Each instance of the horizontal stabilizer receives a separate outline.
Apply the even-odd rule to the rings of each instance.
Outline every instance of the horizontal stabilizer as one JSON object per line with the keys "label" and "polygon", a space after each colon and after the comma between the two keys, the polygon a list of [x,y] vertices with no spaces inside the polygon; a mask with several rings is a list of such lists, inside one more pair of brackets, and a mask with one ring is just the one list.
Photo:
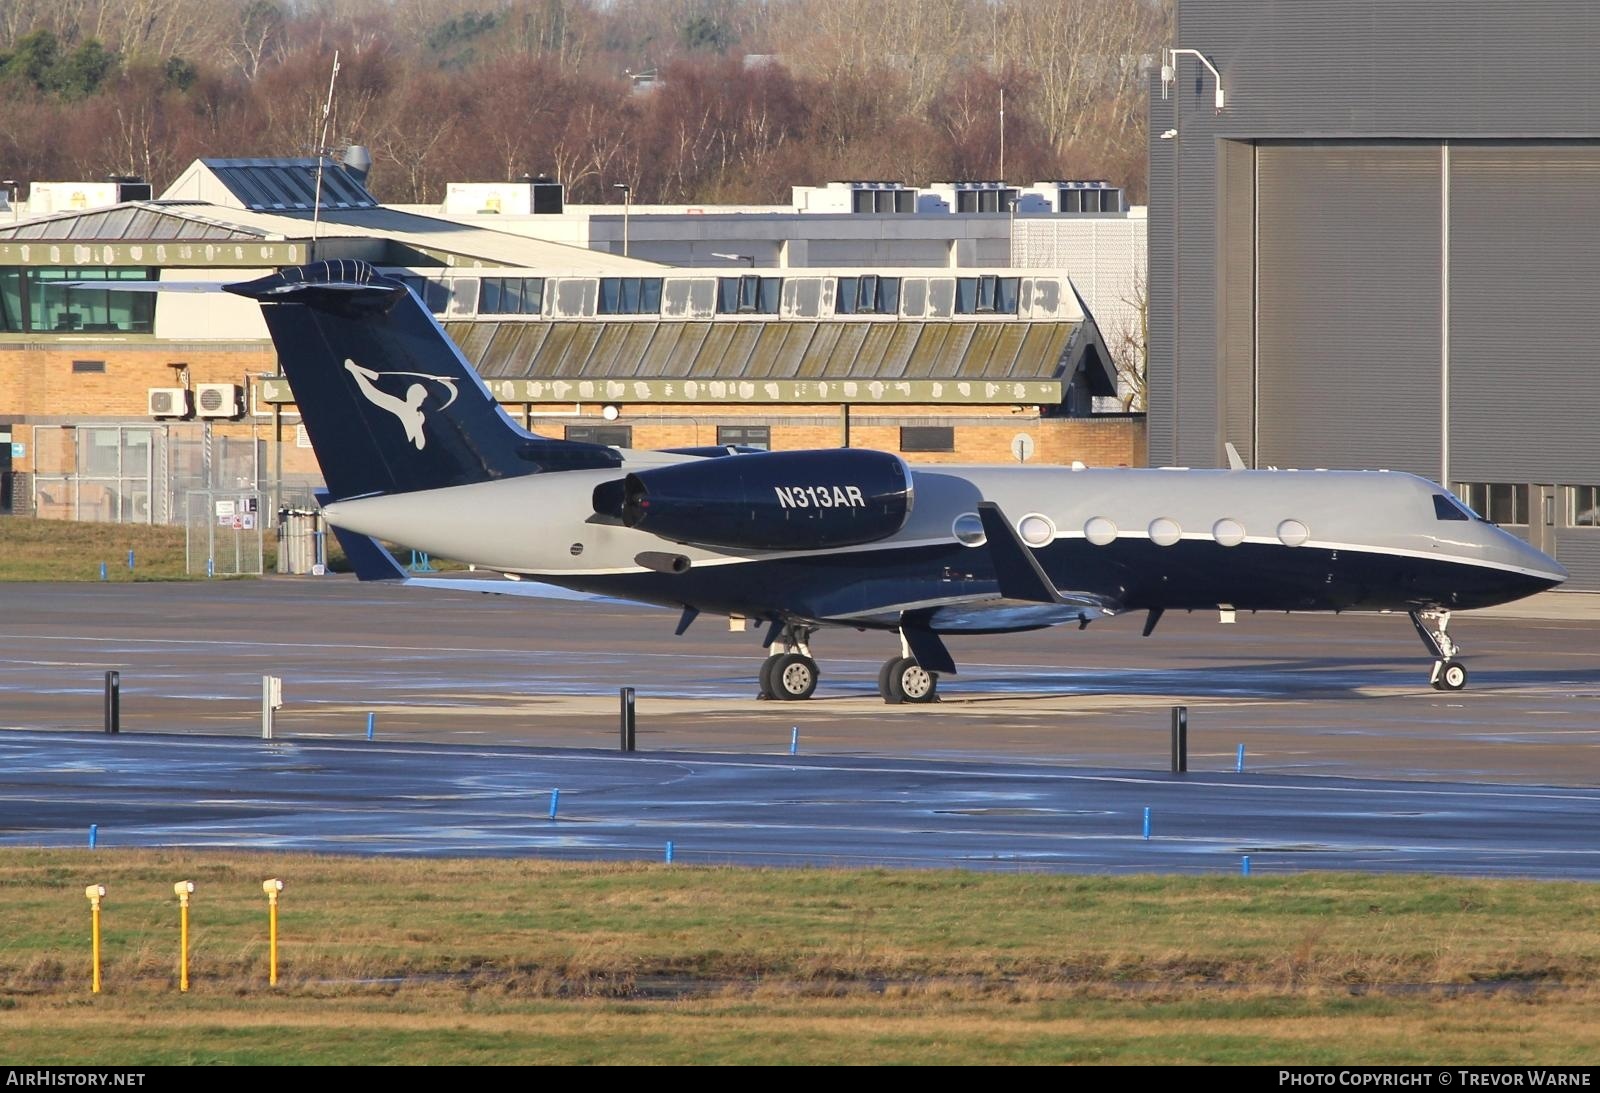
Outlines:
{"label": "horizontal stabilizer", "polygon": [[[116,292],[133,292],[149,294],[162,293],[209,294],[227,291],[224,282],[208,281],[117,281],[114,286]],[[51,289],[90,289],[104,292],[108,283],[103,280],[93,281],[79,281],[51,282]]]}
{"label": "horizontal stabilizer", "polygon": [[478,593],[527,599],[552,600],[607,604],[625,604],[652,609],[658,606],[570,589],[538,581],[503,579],[492,576],[430,577],[408,577],[404,582],[404,588]]}

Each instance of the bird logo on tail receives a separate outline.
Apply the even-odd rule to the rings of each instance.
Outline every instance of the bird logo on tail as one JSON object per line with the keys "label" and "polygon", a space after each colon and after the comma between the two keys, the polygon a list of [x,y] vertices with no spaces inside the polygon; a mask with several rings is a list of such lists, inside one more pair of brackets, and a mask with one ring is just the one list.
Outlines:
{"label": "bird logo on tail", "polygon": [[359,365],[347,358],[343,365],[353,378],[359,391],[369,403],[393,415],[404,428],[407,439],[420,451],[426,447],[426,437],[423,430],[425,419],[424,405],[430,389],[422,382],[413,382],[406,389],[403,397],[392,394],[379,386],[380,381],[388,377],[408,377],[420,381],[431,381],[448,391],[448,398],[433,408],[441,410],[452,404],[459,394],[453,378],[421,373],[405,372],[380,372]]}

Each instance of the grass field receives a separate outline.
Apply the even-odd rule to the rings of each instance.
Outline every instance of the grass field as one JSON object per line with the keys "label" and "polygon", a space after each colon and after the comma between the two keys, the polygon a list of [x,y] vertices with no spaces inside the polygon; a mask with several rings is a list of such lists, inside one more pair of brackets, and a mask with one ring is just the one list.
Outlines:
{"label": "grass field", "polygon": [[[108,581],[185,579],[185,531],[184,527],[91,523],[11,517],[0,519],[0,581],[99,581],[99,565],[105,562]],[[130,570],[126,561],[130,550],[134,552],[135,567]]]}
{"label": "grass field", "polygon": [[[203,570],[193,575],[186,573],[185,527],[77,522],[13,517],[0,518],[0,581],[100,581],[100,563],[105,562],[107,581],[204,580]],[[274,527],[267,527],[262,542],[265,573],[274,573],[277,561],[277,537]],[[330,571],[346,572],[349,563],[331,534],[327,541],[327,560]],[[436,558],[431,563],[439,571],[465,570],[462,563]],[[409,552],[391,543],[402,563],[409,559]],[[126,565],[130,549],[134,552],[134,568]]]}
{"label": "grass field", "polygon": [[[86,851],[0,851],[0,1063],[986,1063],[1589,1063],[1599,1059],[1600,889],[1582,884],[1335,875],[1276,878],[1120,878],[945,872],[766,870],[649,865]],[[105,883],[104,994],[89,994],[89,912],[83,885]],[[282,877],[282,982],[267,986],[266,905],[259,881]],[[191,992],[178,993],[176,880],[193,880]]]}

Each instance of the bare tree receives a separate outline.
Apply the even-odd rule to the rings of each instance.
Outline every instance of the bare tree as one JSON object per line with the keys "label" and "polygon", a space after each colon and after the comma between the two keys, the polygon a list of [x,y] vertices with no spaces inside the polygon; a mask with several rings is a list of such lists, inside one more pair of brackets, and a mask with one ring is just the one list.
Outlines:
{"label": "bare tree", "polygon": [[1142,126],[1144,89],[1142,75],[1146,61],[1168,38],[1171,0],[1156,3],[1140,0],[1007,0],[997,5],[996,47],[999,58],[1032,73],[1035,82],[1032,107],[1058,152],[1081,143],[1090,132],[1112,139],[1124,138]]}
{"label": "bare tree", "polygon": [[282,48],[285,20],[284,11],[272,0],[249,0],[238,14],[238,23],[228,47],[228,52],[246,80],[253,81],[265,60]]}
{"label": "bare tree", "polygon": [[1118,397],[1124,412],[1141,412],[1146,409],[1147,369],[1149,352],[1148,335],[1148,305],[1147,274],[1144,268],[1135,268],[1133,281],[1127,294],[1122,297],[1122,302],[1130,308],[1130,314],[1113,334],[1111,349],[1116,365],[1118,380]]}

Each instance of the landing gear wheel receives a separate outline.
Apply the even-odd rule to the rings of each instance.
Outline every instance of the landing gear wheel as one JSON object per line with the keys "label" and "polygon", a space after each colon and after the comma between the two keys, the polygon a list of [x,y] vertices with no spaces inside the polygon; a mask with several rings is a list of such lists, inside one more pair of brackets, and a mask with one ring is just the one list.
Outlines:
{"label": "landing gear wheel", "polygon": [[1430,686],[1439,691],[1458,691],[1464,688],[1468,678],[1465,666],[1457,658],[1462,650],[1448,635],[1450,612],[1437,609],[1410,611],[1410,618],[1420,638],[1436,659],[1430,677]]}
{"label": "landing gear wheel", "polygon": [[768,656],[764,660],[758,674],[759,688],[758,700],[777,700],[779,697],[777,685],[774,679],[774,671],[781,656]]}
{"label": "landing gear wheel", "polygon": [[913,657],[902,657],[896,659],[886,666],[887,684],[884,696],[887,703],[894,704],[905,702],[921,704],[937,701],[937,675],[926,670]]}
{"label": "landing gear wheel", "polygon": [[894,655],[884,662],[878,674],[878,688],[880,695],[886,703],[895,704],[903,700],[893,695],[890,684],[890,676],[902,658]]}
{"label": "landing gear wheel", "polygon": [[1459,661],[1451,659],[1438,663],[1433,682],[1433,686],[1437,689],[1448,691],[1460,691],[1466,686],[1468,675],[1465,665]]}
{"label": "landing gear wheel", "polygon": [[819,678],[818,666],[812,658],[796,653],[788,653],[773,659],[776,663],[769,674],[773,690],[777,697],[784,700],[802,700],[810,698],[816,689]]}

